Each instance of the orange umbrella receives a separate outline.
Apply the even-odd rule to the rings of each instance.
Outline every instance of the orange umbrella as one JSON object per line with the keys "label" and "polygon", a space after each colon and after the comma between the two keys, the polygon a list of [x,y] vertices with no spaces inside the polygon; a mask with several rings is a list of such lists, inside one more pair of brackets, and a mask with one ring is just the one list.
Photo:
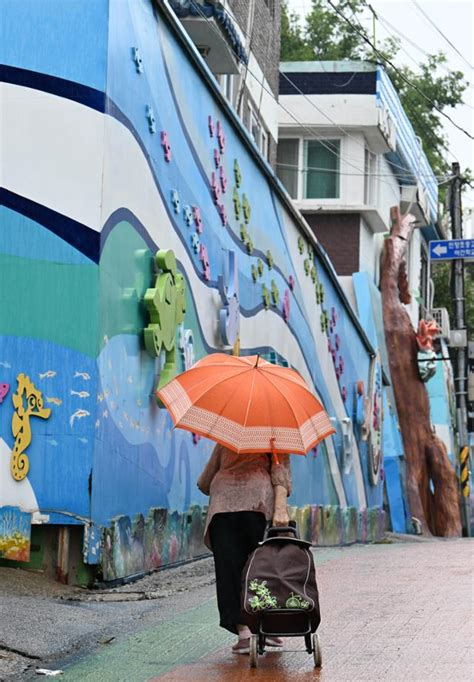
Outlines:
{"label": "orange umbrella", "polygon": [[320,441],[336,431],[320,403],[308,389],[304,380],[296,371],[269,363],[258,356],[235,356],[216,353],[205,357],[164,386],[157,394],[169,411],[176,426],[209,438],[239,453],[273,452],[305,454]]}

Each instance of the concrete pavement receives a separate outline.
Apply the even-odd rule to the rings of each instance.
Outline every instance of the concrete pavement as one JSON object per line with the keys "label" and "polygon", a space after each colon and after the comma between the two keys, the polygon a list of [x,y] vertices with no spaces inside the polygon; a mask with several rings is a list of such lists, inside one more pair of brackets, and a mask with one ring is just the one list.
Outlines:
{"label": "concrete pavement", "polygon": [[[50,658],[47,667],[63,667],[65,680],[99,682],[130,682],[202,680],[235,681],[256,677],[263,680],[322,680],[326,682],[385,681],[422,682],[436,680],[461,682],[474,679],[473,638],[473,576],[474,542],[470,540],[426,541],[320,549],[315,551],[323,621],[320,629],[323,651],[323,669],[314,671],[311,658],[303,651],[265,654],[257,671],[250,671],[248,657],[229,654],[232,636],[218,628],[213,584],[198,584],[192,587],[195,577],[184,578],[190,591],[178,591],[159,599],[120,603],[81,602],[74,610],[77,619],[92,629],[88,637],[76,641],[80,653]],[[184,590],[184,584],[173,570],[150,576],[149,581],[166,580],[178,590]],[[287,648],[295,649],[304,643],[300,640],[286,640]],[[140,590],[140,582],[125,588],[136,595]],[[211,566],[202,562],[202,580]],[[93,631],[93,618],[98,618],[101,626]],[[71,625],[64,621],[66,632]]]}

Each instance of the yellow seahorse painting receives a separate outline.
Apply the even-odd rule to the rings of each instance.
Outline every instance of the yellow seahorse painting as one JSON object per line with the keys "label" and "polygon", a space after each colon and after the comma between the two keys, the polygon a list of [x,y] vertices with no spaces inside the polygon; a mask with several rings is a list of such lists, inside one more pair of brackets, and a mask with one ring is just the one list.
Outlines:
{"label": "yellow seahorse painting", "polygon": [[32,438],[32,433],[30,423],[30,417],[39,417],[43,419],[49,418],[52,409],[43,407],[43,399],[42,394],[25,374],[21,373],[17,377],[18,386],[16,391],[12,396],[12,400],[15,410],[12,419],[12,431],[15,441],[12,453],[10,468],[12,476],[15,480],[20,481],[25,478],[29,470],[29,461],[28,457],[25,453],[26,448],[30,445]]}

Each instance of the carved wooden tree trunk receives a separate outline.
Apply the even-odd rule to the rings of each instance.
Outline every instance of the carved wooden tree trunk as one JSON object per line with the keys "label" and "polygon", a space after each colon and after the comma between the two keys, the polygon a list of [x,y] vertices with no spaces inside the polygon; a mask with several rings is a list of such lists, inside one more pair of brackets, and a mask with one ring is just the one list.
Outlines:
{"label": "carved wooden tree trunk", "polygon": [[[406,269],[406,252],[414,227],[414,217],[410,215],[401,218],[398,206],[391,209],[392,226],[390,237],[385,240],[382,256],[380,285],[382,295],[385,332],[391,373],[405,453],[407,495],[411,514],[421,522],[422,532],[427,535],[432,534],[440,536],[461,536],[461,527],[457,484],[455,474],[447,456],[446,448],[440,439],[434,435],[431,427],[428,394],[420,378],[417,365],[417,345],[415,332],[404,304],[410,302]],[[434,493],[430,487],[430,479],[433,483]]]}

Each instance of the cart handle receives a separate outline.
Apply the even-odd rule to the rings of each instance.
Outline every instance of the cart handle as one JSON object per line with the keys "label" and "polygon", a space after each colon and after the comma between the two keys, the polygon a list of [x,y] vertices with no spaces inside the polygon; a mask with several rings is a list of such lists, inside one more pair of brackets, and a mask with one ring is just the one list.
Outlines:
{"label": "cart handle", "polygon": [[264,536],[264,540],[270,537],[274,537],[280,534],[285,533],[292,533],[295,538],[299,539],[299,536],[296,524],[296,521],[290,520],[288,526],[282,526],[284,527],[276,526],[271,526],[266,528]]}

